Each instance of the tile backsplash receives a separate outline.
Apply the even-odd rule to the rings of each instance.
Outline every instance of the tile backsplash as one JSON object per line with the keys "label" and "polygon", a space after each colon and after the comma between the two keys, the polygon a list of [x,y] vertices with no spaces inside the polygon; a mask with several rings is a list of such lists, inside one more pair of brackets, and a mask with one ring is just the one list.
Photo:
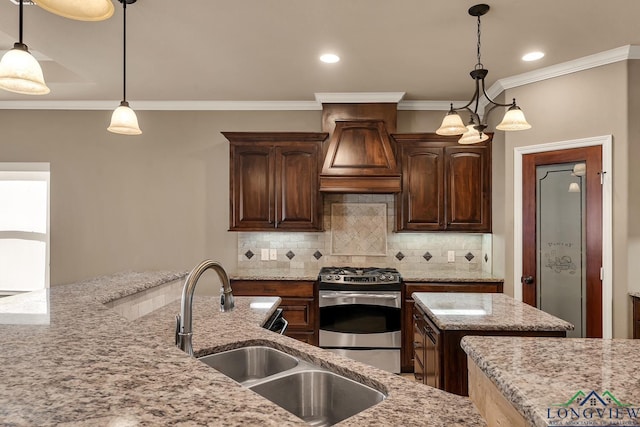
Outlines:
{"label": "tile backsplash", "polygon": [[[491,273],[491,234],[457,233],[394,233],[395,203],[393,195],[330,194],[324,196],[324,232],[315,233],[289,232],[238,232],[238,269],[243,271],[273,269],[284,270],[291,269],[292,273],[317,272],[322,266],[383,267],[395,267],[403,271],[448,272],[458,271]],[[262,249],[277,250],[277,260],[261,260]],[[340,234],[337,248],[335,238],[332,234],[332,220]],[[386,236],[380,236],[380,221],[386,221]],[[455,251],[455,262],[448,262],[448,251]]]}

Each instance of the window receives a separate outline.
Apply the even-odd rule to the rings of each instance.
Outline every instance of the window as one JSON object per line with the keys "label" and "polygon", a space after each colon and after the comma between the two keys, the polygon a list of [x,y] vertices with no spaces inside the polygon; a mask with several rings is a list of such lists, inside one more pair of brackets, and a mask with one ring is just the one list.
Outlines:
{"label": "window", "polygon": [[49,248],[50,244],[49,215],[50,176],[49,163],[0,163],[0,294],[8,294],[43,289],[49,287]]}

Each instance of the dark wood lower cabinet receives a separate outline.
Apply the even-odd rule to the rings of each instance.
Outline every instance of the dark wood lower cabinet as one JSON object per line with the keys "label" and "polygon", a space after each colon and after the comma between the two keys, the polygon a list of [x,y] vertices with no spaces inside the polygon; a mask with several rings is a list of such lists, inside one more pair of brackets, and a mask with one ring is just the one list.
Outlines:
{"label": "dark wood lower cabinet", "polygon": [[414,340],[413,344],[414,362],[414,375],[417,380],[436,388],[440,388],[441,368],[440,345],[440,334],[438,330],[426,316],[418,309],[414,307],[413,315],[414,325]]}
{"label": "dark wood lower cabinet", "polygon": [[414,302],[410,294],[417,292],[462,292],[485,293],[503,293],[503,281],[496,281],[494,282],[436,282],[432,283],[418,282],[405,282],[403,289],[403,306],[402,310],[403,316],[401,328],[402,332],[401,359],[401,371],[407,373],[414,372],[414,321],[413,312]]}
{"label": "dark wood lower cabinet", "polygon": [[283,315],[289,324],[285,335],[306,343],[318,346],[318,330],[317,323],[318,313],[317,286],[315,281],[285,281],[263,280],[232,280],[231,284],[234,296],[277,296],[281,298],[280,306],[283,310]]}
{"label": "dark wood lower cabinet", "polygon": [[468,396],[468,377],[467,356],[460,344],[461,339],[467,335],[518,336],[557,337],[566,337],[566,331],[530,331],[474,330],[440,330],[422,310],[416,305],[413,312],[415,331],[421,332],[414,332],[414,339],[416,343],[414,348],[415,360],[415,370],[423,372],[419,374],[414,374],[418,380],[422,379],[425,384],[459,395]]}

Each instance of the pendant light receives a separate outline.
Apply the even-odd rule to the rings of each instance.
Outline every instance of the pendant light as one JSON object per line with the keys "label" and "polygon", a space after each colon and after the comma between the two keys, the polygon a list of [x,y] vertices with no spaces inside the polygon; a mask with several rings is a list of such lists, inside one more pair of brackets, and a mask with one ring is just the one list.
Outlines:
{"label": "pendant light", "polygon": [[123,62],[123,98],[119,106],[114,111],[112,115],[111,122],[107,130],[114,133],[129,135],[138,135],[142,133],[138,123],[136,114],[129,106],[128,102],[126,100],[126,8],[127,4],[132,4],[136,2],[136,0],[119,0],[123,5]]}
{"label": "pendant light", "polygon": [[110,18],[114,12],[114,6],[112,0],[33,0],[37,5],[47,11],[66,18],[83,21],[101,21]]}
{"label": "pendant light", "polygon": [[[504,104],[496,102],[489,97],[485,89],[485,78],[488,73],[481,61],[481,22],[480,17],[487,13],[490,8],[488,4],[478,4],[468,9],[469,15],[477,17],[477,63],[470,73],[475,82],[475,91],[470,101],[462,107],[454,108],[452,104],[440,127],[435,132],[440,135],[463,135],[459,143],[464,144],[477,143],[489,139],[483,134],[487,126],[486,119],[493,110],[498,107],[509,107],[501,123],[495,127],[499,130],[512,131],[530,129],[531,125],[527,122],[522,111],[517,105],[514,97],[512,103]],[[482,121],[478,112],[481,97],[485,98],[491,106],[484,116]],[[475,132],[470,131],[469,126],[465,127],[458,113],[463,110],[470,114],[472,126]],[[469,107],[473,106],[473,110]]]}
{"label": "pendant light", "polygon": [[42,70],[36,59],[29,53],[27,45],[23,43],[23,0],[20,0],[19,7],[19,42],[15,43],[13,49],[7,51],[0,61],[0,88],[12,92],[31,95],[43,95],[48,94],[50,90],[45,83]]}

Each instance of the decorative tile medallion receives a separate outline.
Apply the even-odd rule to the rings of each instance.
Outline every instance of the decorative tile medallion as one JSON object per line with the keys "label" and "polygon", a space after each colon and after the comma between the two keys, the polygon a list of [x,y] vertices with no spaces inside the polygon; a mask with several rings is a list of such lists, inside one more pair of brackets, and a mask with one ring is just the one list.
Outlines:
{"label": "decorative tile medallion", "polygon": [[395,256],[400,262],[404,257],[405,259],[405,255],[401,252],[398,252]]}
{"label": "decorative tile medallion", "polygon": [[470,252],[468,252],[465,256],[466,259],[470,262],[474,257],[474,255]]}
{"label": "decorative tile medallion", "polygon": [[320,251],[316,251],[313,255],[316,260],[319,260],[323,255]]}
{"label": "decorative tile medallion", "polygon": [[250,250],[248,250],[244,255],[248,258],[246,259],[251,259],[255,254]]}
{"label": "decorative tile medallion", "polygon": [[354,256],[360,255],[371,256],[387,256],[387,203],[332,203],[331,208],[331,254]]}
{"label": "decorative tile medallion", "polygon": [[426,252],[423,256],[423,258],[427,261],[429,261],[433,256],[428,252]]}
{"label": "decorative tile medallion", "polygon": [[489,257],[488,259],[488,254],[485,253],[484,258],[485,262],[489,262],[488,261]]}
{"label": "decorative tile medallion", "polygon": [[286,257],[290,260],[294,257],[295,257],[295,253],[294,253],[290,250],[286,253]]}

